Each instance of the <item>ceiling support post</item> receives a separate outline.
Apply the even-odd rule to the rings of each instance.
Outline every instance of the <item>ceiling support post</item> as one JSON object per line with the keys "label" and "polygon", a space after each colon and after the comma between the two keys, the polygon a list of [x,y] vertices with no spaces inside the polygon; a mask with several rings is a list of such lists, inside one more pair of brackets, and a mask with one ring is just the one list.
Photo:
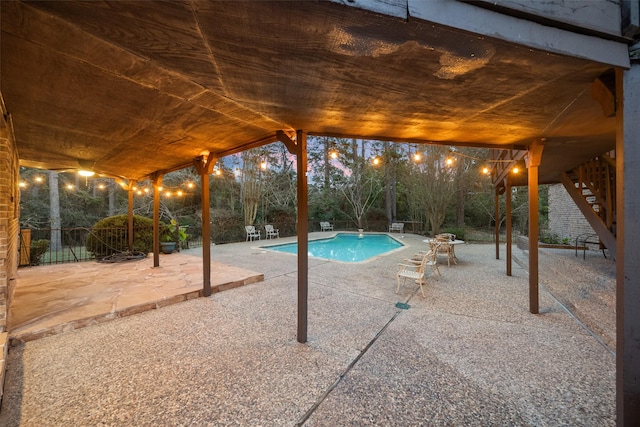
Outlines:
{"label": "ceiling support post", "polygon": [[637,184],[640,180],[640,124],[637,119],[640,115],[640,62],[634,59],[629,70],[616,70],[616,101],[617,105],[616,160],[616,253],[617,279],[616,306],[616,406],[618,426],[636,426],[640,418],[640,246],[637,241],[640,231],[640,188]]}
{"label": "ceiling support post", "polygon": [[207,297],[212,294],[211,283],[211,239],[210,226],[211,222],[210,217],[210,202],[209,177],[218,158],[209,153],[205,156],[200,156],[194,159],[194,165],[201,178],[201,194],[202,216],[202,226],[203,276],[203,296]]}
{"label": "ceiling support post", "polygon": [[298,235],[298,318],[297,341],[304,344],[307,340],[307,336],[308,288],[308,191],[307,168],[307,134],[299,130],[297,133],[296,149],[297,161],[297,193],[298,215],[297,233]]}
{"label": "ceiling support post", "polygon": [[499,197],[500,195],[499,190],[496,186],[495,191],[495,233],[496,259],[499,260],[500,258],[500,214]]}
{"label": "ceiling support post", "polygon": [[158,172],[154,172],[151,177],[153,188],[153,245],[154,263],[154,267],[159,267],[160,238],[160,225],[159,216],[160,199],[159,188],[162,183],[163,175]]}
{"label": "ceiling support post", "polygon": [[505,178],[506,184],[505,188],[506,220],[506,276],[512,276],[512,193],[511,184],[509,178]]}
{"label": "ceiling support post", "polygon": [[526,164],[528,171],[528,191],[529,239],[529,290],[530,312],[533,314],[539,314],[539,297],[538,250],[539,218],[538,207],[538,183],[538,169],[541,161],[543,146],[541,141],[534,141],[529,148],[526,159]]}
{"label": "ceiling support post", "polygon": [[276,133],[278,139],[284,143],[290,153],[296,155],[297,161],[297,205],[298,209],[297,224],[298,250],[298,312],[297,341],[301,343],[307,342],[308,302],[308,191],[307,168],[307,134],[301,130],[296,131],[296,140],[294,141],[286,134],[282,130]]}
{"label": "ceiling support post", "polygon": [[128,248],[129,252],[133,252],[134,235],[133,206],[134,202],[133,193],[133,188],[137,182],[134,180],[129,180],[128,187]]}

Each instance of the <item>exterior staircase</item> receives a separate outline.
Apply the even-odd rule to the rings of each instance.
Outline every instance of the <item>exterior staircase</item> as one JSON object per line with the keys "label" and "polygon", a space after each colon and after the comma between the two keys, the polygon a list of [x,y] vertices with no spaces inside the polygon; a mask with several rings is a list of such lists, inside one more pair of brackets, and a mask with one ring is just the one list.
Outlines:
{"label": "exterior staircase", "polygon": [[[612,257],[616,258],[616,178],[615,155],[608,153],[599,156],[575,168],[560,175],[560,181],[563,185],[593,229],[598,236],[602,249],[606,248]],[[508,171],[526,156],[527,151],[517,150],[492,150],[492,161],[497,163],[493,175],[493,182],[498,194],[504,193]]]}
{"label": "exterior staircase", "polygon": [[615,210],[616,202],[615,159],[608,154],[604,154],[593,159],[588,162],[561,175],[559,179],[598,236],[603,246],[607,248],[614,259],[616,255],[616,214]]}

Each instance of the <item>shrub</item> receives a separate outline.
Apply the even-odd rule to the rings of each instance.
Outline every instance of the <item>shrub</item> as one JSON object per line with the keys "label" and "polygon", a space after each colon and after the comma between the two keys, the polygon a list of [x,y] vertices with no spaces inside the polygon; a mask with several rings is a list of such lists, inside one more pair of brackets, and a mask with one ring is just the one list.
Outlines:
{"label": "shrub", "polygon": [[[97,259],[100,259],[118,252],[123,252],[128,250],[128,215],[124,214],[110,217],[98,221],[92,228],[91,234],[87,237],[87,250],[93,254]],[[133,250],[145,253],[151,252],[153,247],[153,220],[142,216],[134,215],[133,220],[134,233],[133,240]]]}
{"label": "shrub", "polygon": [[34,266],[35,265],[41,265],[43,255],[48,251],[49,247],[50,241],[46,239],[40,239],[38,240],[31,241],[30,248],[30,265]]}

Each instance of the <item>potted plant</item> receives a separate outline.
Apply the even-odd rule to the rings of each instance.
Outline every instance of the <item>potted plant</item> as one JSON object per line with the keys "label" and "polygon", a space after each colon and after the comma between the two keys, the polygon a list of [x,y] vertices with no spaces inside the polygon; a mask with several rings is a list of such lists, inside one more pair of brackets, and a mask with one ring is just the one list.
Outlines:
{"label": "potted plant", "polygon": [[183,228],[179,227],[177,222],[173,218],[169,224],[165,226],[161,234],[160,239],[161,251],[165,254],[169,254],[173,252],[176,248],[177,242],[185,242],[188,236],[186,232]]}
{"label": "potted plant", "polygon": [[161,252],[165,254],[170,254],[174,251],[176,246],[176,242],[173,239],[172,235],[169,233],[163,233],[160,240],[160,244]]}

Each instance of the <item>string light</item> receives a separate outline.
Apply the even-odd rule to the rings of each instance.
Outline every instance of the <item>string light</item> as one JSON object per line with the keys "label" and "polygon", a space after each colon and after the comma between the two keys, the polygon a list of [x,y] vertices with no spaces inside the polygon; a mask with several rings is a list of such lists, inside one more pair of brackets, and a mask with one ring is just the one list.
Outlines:
{"label": "string light", "polygon": [[484,168],[483,166],[482,172],[483,174],[488,175],[490,173],[490,169],[486,166]]}
{"label": "string light", "polygon": [[267,168],[267,163],[264,161],[262,161],[260,165],[260,166],[262,170],[266,170]]}
{"label": "string light", "polygon": [[216,169],[215,171],[215,175],[218,176],[219,176],[223,173],[222,172],[220,169]]}
{"label": "string light", "polygon": [[72,190],[74,189],[74,185],[72,184],[67,184],[66,187],[68,190]]}
{"label": "string light", "polygon": [[519,168],[516,166],[514,166],[512,170],[513,173],[515,174],[519,173]]}
{"label": "string light", "polygon": [[418,152],[417,151],[414,155],[414,161],[416,162],[420,162],[421,160],[421,154]]}
{"label": "string light", "polygon": [[454,162],[453,158],[450,157],[446,159],[445,162],[447,166],[451,166]]}
{"label": "string light", "polygon": [[372,161],[375,166],[379,165],[380,163],[381,162],[379,157],[377,156],[375,156]]}
{"label": "string light", "polygon": [[18,185],[18,186],[22,188],[26,188],[27,186],[26,182],[22,181],[20,181]]}
{"label": "string light", "polygon": [[35,178],[35,182],[37,183],[41,183],[43,182],[43,178],[40,176],[36,176]]}
{"label": "string light", "polygon": [[194,188],[194,186],[195,186],[193,182],[187,182],[186,186],[190,189]]}
{"label": "string light", "polygon": [[98,189],[105,189],[105,185],[101,183],[98,185]]}

